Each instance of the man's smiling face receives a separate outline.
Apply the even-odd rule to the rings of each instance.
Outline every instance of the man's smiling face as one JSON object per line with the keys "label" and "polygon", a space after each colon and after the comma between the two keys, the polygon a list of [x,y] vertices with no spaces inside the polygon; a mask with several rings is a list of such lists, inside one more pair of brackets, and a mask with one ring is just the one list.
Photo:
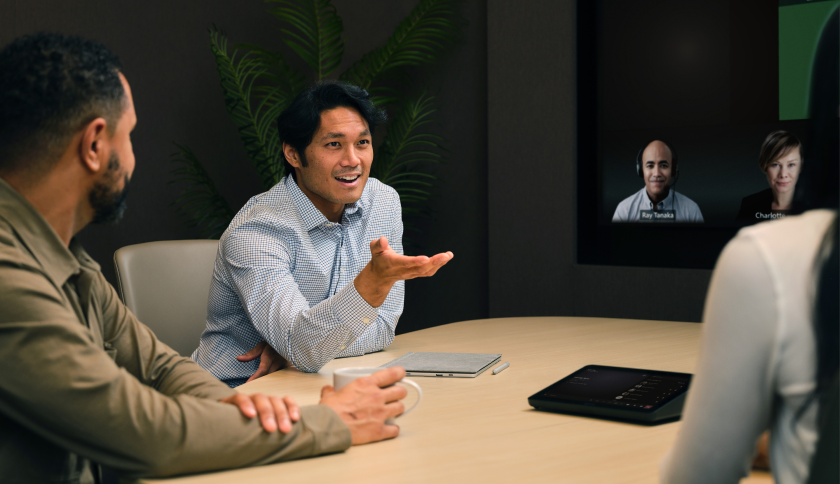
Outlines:
{"label": "man's smiling face", "polygon": [[288,160],[295,167],[297,184],[319,210],[330,220],[334,222],[335,214],[340,218],[344,205],[358,201],[361,196],[368,178],[373,158],[372,139],[368,124],[356,109],[346,107],[339,107],[321,112],[320,125],[314,134],[311,143],[305,149],[306,167],[300,158]]}
{"label": "man's smiling face", "polygon": [[651,200],[658,203],[666,198],[669,191],[673,173],[672,166],[672,155],[670,150],[667,145],[660,141],[652,141],[645,149],[642,156],[643,168],[643,177],[645,181],[647,193]]}

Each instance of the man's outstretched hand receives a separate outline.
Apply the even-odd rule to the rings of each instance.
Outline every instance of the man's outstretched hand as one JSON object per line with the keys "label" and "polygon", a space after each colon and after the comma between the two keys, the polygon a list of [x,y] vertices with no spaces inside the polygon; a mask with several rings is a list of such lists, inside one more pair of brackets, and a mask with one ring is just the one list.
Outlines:
{"label": "man's outstretched hand", "polygon": [[394,283],[401,280],[406,280],[421,277],[430,277],[454,257],[452,252],[441,253],[432,257],[422,256],[405,256],[397,253],[390,246],[385,236],[370,242],[371,260],[354,280],[355,288],[371,307],[378,307],[384,302]]}
{"label": "man's outstretched hand", "polygon": [[406,388],[394,384],[405,376],[405,370],[401,367],[391,367],[375,373],[369,376],[356,379],[338,391],[329,385],[322,388],[320,404],[326,405],[334,410],[351,431],[353,446],[396,437],[399,433],[399,427],[395,425],[386,425],[384,420],[403,414],[404,406],[401,401],[407,394]]}
{"label": "man's outstretched hand", "polygon": [[260,357],[260,363],[257,371],[245,382],[249,382],[267,374],[275,372],[288,366],[288,362],[273,349],[265,340],[256,345],[253,349],[242,355],[237,356],[236,359],[241,362],[248,362]]}

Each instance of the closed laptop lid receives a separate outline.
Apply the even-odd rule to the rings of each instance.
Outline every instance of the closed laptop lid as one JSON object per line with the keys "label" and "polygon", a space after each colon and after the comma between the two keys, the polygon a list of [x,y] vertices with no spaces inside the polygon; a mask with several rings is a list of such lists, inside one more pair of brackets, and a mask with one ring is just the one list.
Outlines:
{"label": "closed laptop lid", "polygon": [[402,366],[408,372],[453,373],[469,373],[474,374],[479,373],[501,358],[501,354],[467,353],[416,352],[410,352],[381,366],[383,367]]}

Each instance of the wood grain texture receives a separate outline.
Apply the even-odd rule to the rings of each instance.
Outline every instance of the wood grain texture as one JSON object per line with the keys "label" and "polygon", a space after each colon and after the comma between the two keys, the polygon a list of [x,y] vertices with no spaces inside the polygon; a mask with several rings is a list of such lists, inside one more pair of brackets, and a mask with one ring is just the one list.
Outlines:
{"label": "wood grain texture", "polygon": [[[274,465],[167,480],[149,480],[144,482],[195,483],[249,482],[253,484],[275,482],[410,483],[419,482],[469,482],[658,483],[658,464],[675,439],[680,423],[645,426],[535,411],[527,404],[527,397],[588,363],[681,372],[693,372],[703,326],[694,323],[588,318],[545,317],[478,320],[450,324],[398,336],[388,350],[360,357],[335,360],[317,374],[306,374],[293,370],[280,371],[240,387],[242,392],[293,395],[302,405],[317,403],[321,386],[331,383],[333,369],[354,366],[378,366],[410,351],[503,353],[502,359],[512,365],[495,377],[488,371],[474,379],[413,377],[423,388],[424,400],[414,412],[398,420],[402,432],[398,439],[351,448],[345,453]],[[773,483],[768,474],[755,474],[743,483]]]}

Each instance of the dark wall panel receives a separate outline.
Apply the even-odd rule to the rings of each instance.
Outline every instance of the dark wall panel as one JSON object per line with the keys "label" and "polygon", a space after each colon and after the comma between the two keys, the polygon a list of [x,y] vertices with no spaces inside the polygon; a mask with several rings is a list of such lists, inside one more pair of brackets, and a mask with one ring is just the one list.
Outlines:
{"label": "dark wall panel", "polygon": [[488,5],[488,128],[489,182],[488,186],[490,279],[489,296],[491,317],[546,315],[573,315],[574,282],[570,256],[574,250],[575,200],[574,184],[575,176],[574,3],[552,0],[534,1],[523,3],[491,0]]}
{"label": "dark wall panel", "polygon": [[[215,23],[228,34],[232,44],[245,41],[276,50],[284,48],[279,36],[280,23],[267,12],[263,1],[204,0],[121,2],[101,0],[7,0],[0,2],[0,47],[20,35],[46,30],[77,34],[103,42],[120,56],[133,91],[139,121],[132,139],[137,160],[126,216],[117,227],[90,226],[78,236],[95,260],[99,261],[107,278],[114,283],[112,255],[119,247],[148,241],[197,238],[199,232],[186,226],[169,205],[178,196],[181,186],[166,184],[172,179],[169,155],[175,151],[172,141],[190,146],[214,178],[220,191],[236,209],[261,190],[258,178],[239,141],[236,129],[225,110],[206,31]],[[483,1],[471,0],[462,4],[465,27],[463,40],[422,81],[439,94],[438,132],[448,140],[449,161],[436,172],[446,182],[429,205],[433,216],[421,226],[420,244],[424,253],[452,250],[457,258],[434,279],[410,282],[400,332],[461,320],[487,317],[486,96],[486,8]],[[344,20],[346,51],[341,71],[369,50],[383,43],[397,25],[412,9],[417,1],[336,0],[334,4]]]}
{"label": "dark wall panel", "polygon": [[428,78],[428,85],[437,93],[440,107],[438,114],[439,130],[447,139],[446,162],[435,172],[444,182],[430,206],[432,217],[417,226],[419,234],[426,234],[422,237],[425,256],[451,250],[456,257],[432,278],[407,281],[406,315],[400,322],[403,332],[454,322],[488,317],[488,255],[487,158],[487,62],[486,5],[483,0],[464,2],[462,9],[466,23],[462,41]]}
{"label": "dark wall panel", "polygon": [[5,1],[0,3],[0,36],[4,33],[13,38],[15,34],[16,2],[14,1]]}
{"label": "dark wall panel", "polygon": [[709,280],[710,271],[684,269],[644,268],[607,266],[578,265],[574,267],[575,281],[575,316],[588,316],[658,320],[700,322]]}
{"label": "dark wall panel", "polygon": [[576,265],[576,232],[577,156],[586,156],[587,147],[576,147],[576,3],[571,0],[533,0],[527,6],[499,0],[488,2],[488,63],[489,227],[490,317],[525,316],[582,316],[695,321],[701,321],[703,303],[711,271]]}

